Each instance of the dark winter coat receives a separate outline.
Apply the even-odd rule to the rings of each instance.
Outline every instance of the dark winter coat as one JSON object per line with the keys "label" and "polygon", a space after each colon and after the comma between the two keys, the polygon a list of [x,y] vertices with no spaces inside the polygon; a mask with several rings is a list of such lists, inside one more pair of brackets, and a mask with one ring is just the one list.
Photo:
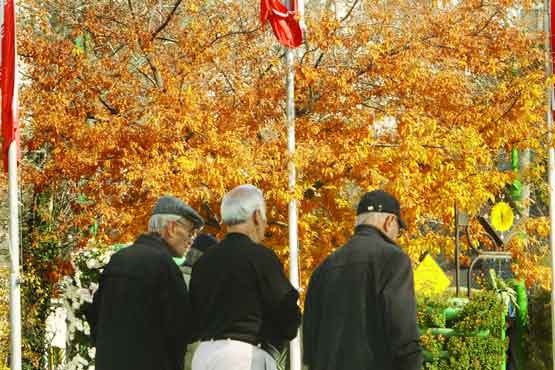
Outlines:
{"label": "dark winter coat", "polygon": [[391,240],[376,228],[362,224],[356,228],[355,234],[347,243],[324,260],[311,277],[307,292],[303,322],[303,339],[304,361],[310,370],[416,370],[421,368],[421,351],[416,319],[416,308],[411,263],[407,255]]}
{"label": "dark winter coat", "polygon": [[87,313],[87,317],[96,346],[96,370],[182,370],[184,355],[191,331],[187,320],[190,316],[191,309],[186,286],[181,272],[173,260],[169,247],[163,239],[156,235],[141,235],[133,245],[114,254],[102,273],[99,288],[94,297],[93,303]]}

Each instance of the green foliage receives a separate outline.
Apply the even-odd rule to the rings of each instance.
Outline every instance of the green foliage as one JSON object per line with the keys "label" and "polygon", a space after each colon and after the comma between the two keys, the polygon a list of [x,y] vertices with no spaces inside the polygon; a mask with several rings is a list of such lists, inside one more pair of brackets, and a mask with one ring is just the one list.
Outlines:
{"label": "green foliage", "polygon": [[504,330],[504,323],[501,319],[505,314],[505,308],[504,304],[494,292],[483,292],[472,297],[469,303],[465,305],[461,314],[458,318],[454,320],[452,324],[454,329],[469,332],[477,330],[490,330],[491,335],[500,339],[502,330]]}
{"label": "green foliage", "polygon": [[64,219],[71,210],[67,207],[68,202],[62,192],[54,196],[55,191],[45,191],[23,198],[25,209],[31,210],[23,214],[22,246],[23,252],[22,275],[23,279],[22,290],[22,304],[25,308],[22,313],[23,369],[28,370],[43,370],[46,366],[47,354],[49,350],[46,338],[46,320],[52,311],[51,299],[58,294],[58,283],[63,275],[70,275],[73,271],[68,260],[68,253],[71,248],[72,238],[60,237],[59,230],[64,228]]}
{"label": "green foliage", "polygon": [[[443,328],[451,328],[464,333],[472,333],[482,330],[488,330],[490,335],[486,337],[468,336],[454,336],[432,335],[425,333],[421,336],[421,344],[424,350],[432,354],[433,360],[424,364],[423,370],[499,370],[504,360],[507,346],[507,341],[501,337],[504,326],[505,305],[494,292],[485,292],[474,295],[457,317],[450,320],[445,319],[444,311],[447,306],[447,297],[426,300],[419,303],[418,322],[421,329],[436,327]],[[447,352],[449,356],[441,356]]]}
{"label": "green foliage", "polygon": [[477,369],[484,370],[499,370],[504,360],[507,345],[506,341],[496,337],[488,337],[484,338],[474,337],[451,337],[447,343],[447,350],[450,354],[449,363],[451,370],[460,370]]}
{"label": "green foliage", "polygon": [[417,312],[417,319],[419,327],[424,328],[441,328],[446,327],[446,319],[444,314],[444,310],[448,307],[447,303],[446,303],[437,299],[427,298],[419,302],[419,306],[423,308]]}
{"label": "green foliage", "polygon": [[529,311],[527,331],[525,331],[524,340],[525,369],[544,370],[552,369],[552,365],[551,320],[551,313],[550,302],[551,296],[549,291],[538,286],[536,286],[529,291],[529,303],[528,307]]}

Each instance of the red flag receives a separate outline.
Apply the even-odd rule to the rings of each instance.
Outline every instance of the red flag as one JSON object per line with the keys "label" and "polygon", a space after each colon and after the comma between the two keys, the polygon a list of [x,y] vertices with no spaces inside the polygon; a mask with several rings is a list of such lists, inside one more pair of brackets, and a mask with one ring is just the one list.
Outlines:
{"label": "red flag", "polygon": [[3,14],[1,60],[0,74],[1,78],[2,104],[2,118],[3,152],[4,169],[7,173],[8,167],[8,151],[11,143],[15,141],[19,151],[19,139],[17,109],[16,71],[15,16],[15,11],[14,0],[5,0],[3,10]]}
{"label": "red flag", "polygon": [[262,28],[268,20],[274,33],[274,34],[280,43],[285,46],[291,48],[299,47],[302,43],[302,32],[298,21],[295,19],[296,7],[295,5],[293,11],[291,11],[278,0],[261,0],[260,11],[260,19]]}

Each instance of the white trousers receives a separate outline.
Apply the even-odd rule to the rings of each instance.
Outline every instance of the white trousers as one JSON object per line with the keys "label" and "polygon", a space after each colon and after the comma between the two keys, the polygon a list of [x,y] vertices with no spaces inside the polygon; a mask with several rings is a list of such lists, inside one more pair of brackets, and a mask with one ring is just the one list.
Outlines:
{"label": "white trousers", "polygon": [[265,351],[253,345],[244,342],[227,339],[219,340],[201,342],[194,354],[192,362],[192,370],[277,370],[276,363],[274,359]]}

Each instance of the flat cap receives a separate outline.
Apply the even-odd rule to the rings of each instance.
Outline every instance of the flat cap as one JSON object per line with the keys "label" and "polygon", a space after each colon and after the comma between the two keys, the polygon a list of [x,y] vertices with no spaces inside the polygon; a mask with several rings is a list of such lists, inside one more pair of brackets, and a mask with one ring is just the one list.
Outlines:
{"label": "flat cap", "polygon": [[161,214],[176,215],[184,218],[190,221],[194,224],[195,228],[199,228],[204,225],[204,221],[200,215],[191,207],[179,198],[172,196],[162,196],[157,202],[152,211],[152,215]]}

